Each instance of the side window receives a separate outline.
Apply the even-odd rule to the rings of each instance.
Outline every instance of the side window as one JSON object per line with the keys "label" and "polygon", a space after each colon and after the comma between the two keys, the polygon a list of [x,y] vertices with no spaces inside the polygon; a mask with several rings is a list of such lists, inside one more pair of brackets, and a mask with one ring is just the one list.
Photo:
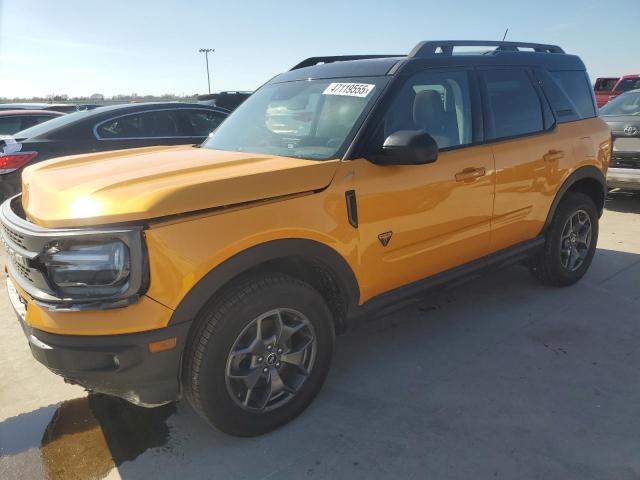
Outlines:
{"label": "side window", "polygon": [[612,78],[602,78],[597,80],[594,86],[594,91],[599,92],[610,92],[618,81],[618,79]]}
{"label": "side window", "polygon": [[486,126],[487,138],[492,139],[504,138],[544,131],[544,126],[542,105],[534,87],[525,70],[515,69],[511,70],[487,70],[480,73],[484,84],[489,108],[487,117],[488,121]]}
{"label": "side window", "polygon": [[110,139],[153,138],[163,138],[180,136],[177,126],[176,112],[173,110],[162,110],[122,116],[107,121],[99,125],[96,130],[99,138]]}
{"label": "side window", "polygon": [[579,117],[583,119],[594,117],[596,114],[591,88],[585,72],[581,71],[551,71],[550,74],[558,86],[571,101],[575,107]]}
{"label": "side window", "polygon": [[21,117],[15,116],[7,116],[0,119],[0,135],[11,135],[23,129],[22,124]]}
{"label": "side window", "polygon": [[225,116],[220,113],[202,109],[198,110],[194,109],[195,110],[181,110],[186,120],[187,135],[202,137],[206,137],[217,128],[220,123],[224,120]]}
{"label": "side window", "polygon": [[472,113],[469,81],[467,72],[461,71],[435,72],[424,71],[414,75],[401,87],[385,115],[384,120],[384,138],[397,131],[404,130],[425,130],[434,138],[440,148],[455,147],[472,143]]}

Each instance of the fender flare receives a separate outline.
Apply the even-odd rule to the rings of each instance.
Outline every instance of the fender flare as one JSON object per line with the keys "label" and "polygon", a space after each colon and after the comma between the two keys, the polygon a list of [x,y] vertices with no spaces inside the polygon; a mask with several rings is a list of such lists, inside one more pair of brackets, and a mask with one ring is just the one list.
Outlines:
{"label": "fender flare", "polygon": [[341,292],[346,296],[348,306],[354,306],[358,304],[360,292],[357,280],[353,271],[343,256],[329,246],[313,240],[303,239],[282,239],[266,242],[249,248],[229,258],[214,268],[195,284],[179,303],[168,324],[173,325],[193,320],[212,297],[217,292],[230,281],[252,268],[271,260],[290,257],[299,257],[318,262],[332,270],[337,278]]}
{"label": "fender flare", "polygon": [[[588,165],[579,168],[571,174],[566,179],[559,189],[551,205],[543,228],[542,233],[546,232],[554,216],[558,206],[566,193],[574,184],[581,180],[588,179],[596,180],[602,186],[603,198],[606,198],[607,191],[606,178],[600,169],[592,165]],[[602,214],[602,208],[599,213]]]}

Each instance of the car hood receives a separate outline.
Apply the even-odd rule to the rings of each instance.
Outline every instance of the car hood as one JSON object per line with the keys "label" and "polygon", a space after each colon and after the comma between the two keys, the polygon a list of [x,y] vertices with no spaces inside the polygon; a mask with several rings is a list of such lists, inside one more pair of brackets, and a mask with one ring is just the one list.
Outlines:
{"label": "car hood", "polygon": [[322,189],[330,184],[339,160],[318,161],[257,154],[221,151],[187,146],[172,147],[154,147],[65,157],[34,164],[23,171],[23,208],[29,220],[44,227],[59,228],[109,224],[144,220],[232,205]]}

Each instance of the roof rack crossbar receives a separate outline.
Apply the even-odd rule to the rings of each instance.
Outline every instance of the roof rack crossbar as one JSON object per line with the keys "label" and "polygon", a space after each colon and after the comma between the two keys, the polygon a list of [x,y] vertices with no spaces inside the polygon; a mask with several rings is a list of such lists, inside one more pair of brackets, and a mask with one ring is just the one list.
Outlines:
{"label": "roof rack crossbar", "polygon": [[381,55],[355,55],[333,56],[327,56],[311,57],[304,60],[294,66],[289,70],[294,70],[323,63],[330,63],[342,61],[368,59],[383,58],[404,57],[405,55]]}
{"label": "roof rack crossbar", "polygon": [[494,51],[506,51],[517,52],[521,48],[530,48],[539,53],[565,53],[563,49],[556,45],[522,42],[500,41],[488,40],[490,41],[468,40],[450,40],[446,41],[424,41],[417,44],[407,57],[412,58],[423,58],[443,55],[448,56],[452,56],[454,47],[479,46],[493,46],[497,47]]}

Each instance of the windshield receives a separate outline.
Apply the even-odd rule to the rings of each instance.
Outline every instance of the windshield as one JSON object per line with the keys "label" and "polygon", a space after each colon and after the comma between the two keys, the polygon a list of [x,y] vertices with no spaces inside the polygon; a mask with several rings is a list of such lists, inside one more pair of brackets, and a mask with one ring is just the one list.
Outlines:
{"label": "windshield", "polygon": [[93,111],[84,110],[71,113],[60,116],[21,131],[15,134],[14,137],[19,138],[32,138],[40,136],[53,130],[69,124],[84,117],[91,115]]}
{"label": "windshield", "polygon": [[604,105],[600,110],[600,114],[604,116],[617,116],[640,115],[640,92],[631,92],[619,96]]}
{"label": "windshield", "polygon": [[335,158],[339,156],[357,130],[367,112],[388,81],[386,77],[306,80],[266,85],[251,96],[211,134],[202,146],[213,149],[275,155],[318,160]]}

